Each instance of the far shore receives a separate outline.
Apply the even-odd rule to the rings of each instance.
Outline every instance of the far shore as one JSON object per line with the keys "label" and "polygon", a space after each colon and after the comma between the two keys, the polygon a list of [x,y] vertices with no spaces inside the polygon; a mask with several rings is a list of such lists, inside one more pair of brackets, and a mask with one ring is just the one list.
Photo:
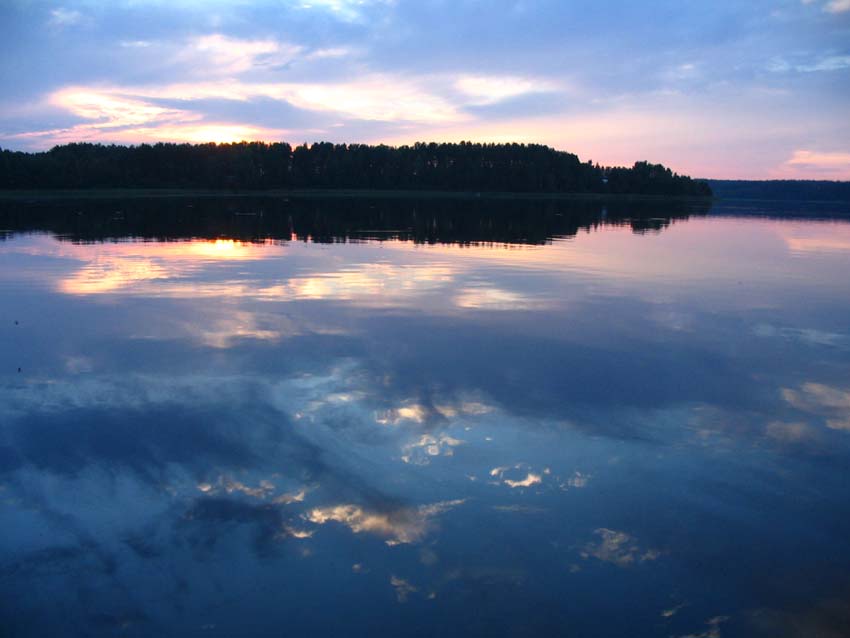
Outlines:
{"label": "far shore", "polygon": [[542,200],[641,201],[681,201],[710,202],[713,198],[686,196],[624,194],[524,192],[495,192],[404,190],[339,189],[257,190],[166,189],[58,189],[28,190],[0,190],[0,200],[96,199],[147,198],[204,198],[227,197],[264,198],[371,198],[391,199],[395,198],[450,199]]}
{"label": "far shore", "polygon": [[757,205],[780,204],[784,206],[840,206],[843,215],[850,202],[844,200],[782,199],[731,197],[706,197],[659,195],[537,192],[486,192],[464,191],[344,189],[299,189],[243,190],[130,188],[126,189],[96,189],[83,189],[0,190],[0,201],[99,200],[189,198],[261,198],[284,199],[293,198],[358,199],[417,199],[531,201],[668,202]]}

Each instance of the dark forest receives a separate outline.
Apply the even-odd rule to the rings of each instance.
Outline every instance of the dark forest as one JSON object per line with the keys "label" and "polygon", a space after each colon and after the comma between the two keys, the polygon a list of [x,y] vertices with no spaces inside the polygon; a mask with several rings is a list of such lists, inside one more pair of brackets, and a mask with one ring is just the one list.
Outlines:
{"label": "dark forest", "polygon": [[321,143],[293,147],[287,143],[246,142],[230,144],[163,144],[128,146],[76,143],[59,146],[45,152],[28,153],[0,150],[0,189],[170,188],[240,190],[305,189],[350,189],[546,193],[582,193],[709,197],[713,194],[707,183],[677,174],[662,165],[639,161],[631,167],[603,167],[590,161],[582,162],[577,155],[534,144],[422,143],[400,147]]}

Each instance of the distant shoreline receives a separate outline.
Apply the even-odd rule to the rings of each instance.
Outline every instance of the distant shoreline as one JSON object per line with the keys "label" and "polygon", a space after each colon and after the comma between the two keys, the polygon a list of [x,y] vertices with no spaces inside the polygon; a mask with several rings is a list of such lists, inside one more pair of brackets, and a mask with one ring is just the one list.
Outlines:
{"label": "distant shoreline", "polygon": [[340,189],[314,189],[226,190],[197,189],[50,189],[28,190],[0,190],[0,200],[112,199],[161,198],[201,198],[224,197],[247,198],[344,198],[409,199],[414,198],[433,199],[506,200],[551,200],[618,201],[682,201],[705,202],[718,201],[717,198],[675,195],[533,192],[504,192],[500,191],[486,192],[464,191]]}
{"label": "distant shoreline", "polygon": [[52,189],[30,190],[0,190],[0,201],[106,200],[116,199],[218,198],[216,197],[283,199],[291,198],[340,199],[421,199],[523,201],[549,201],[684,202],[722,204],[771,204],[829,206],[850,206],[850,202],[843,200],[757,198],[735,197],[704,197],[673,195],[609,194],[596,193],[501,192],[413,190],[327,189],[215,190],[208,189]]}

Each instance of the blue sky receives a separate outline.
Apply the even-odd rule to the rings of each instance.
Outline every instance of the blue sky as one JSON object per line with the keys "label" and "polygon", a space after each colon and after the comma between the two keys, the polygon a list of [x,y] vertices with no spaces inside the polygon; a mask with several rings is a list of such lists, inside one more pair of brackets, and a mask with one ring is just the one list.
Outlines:
{"label": "blue sky", "polygon": [[111,142],[267,140],[408,143],[419,140],[542,142],[604,164],[630,164],[639,158],[662,162],[691,175],[724,178],[850,178],[850,0],[796,0],[599,2],[586,0],[279,0],[263,2],[208,0],[135,0],[46,2],[3,0],[0,6],[0,146],[31,151],[78,140]]}

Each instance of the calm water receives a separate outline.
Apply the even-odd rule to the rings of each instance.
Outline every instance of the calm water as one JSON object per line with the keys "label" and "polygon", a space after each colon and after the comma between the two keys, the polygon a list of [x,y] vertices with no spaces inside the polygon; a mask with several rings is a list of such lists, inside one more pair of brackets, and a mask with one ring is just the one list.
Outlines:
{"label": "calm water", "polygon": [[847,636],[850,625],[850,222],[733,215],[737,209],[659,209],[658,205],[362,200],[307,202],[135,200],[3,205],[0,216],[0,316],[0,636],[692,636]]}

